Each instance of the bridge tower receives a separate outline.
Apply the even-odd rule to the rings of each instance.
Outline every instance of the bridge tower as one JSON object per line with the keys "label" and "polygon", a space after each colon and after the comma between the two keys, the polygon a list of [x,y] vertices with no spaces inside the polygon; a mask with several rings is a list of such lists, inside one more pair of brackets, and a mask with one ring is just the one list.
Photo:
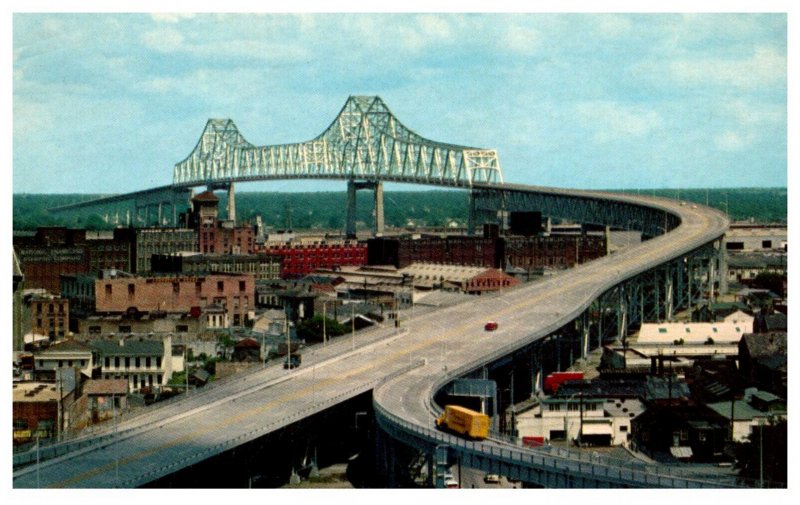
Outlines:
{"label": "bridge tower", "polygon": [[384,233],[384,214],[383,191],[383,183],[380,181],[356,181],[350,178],[347,183],[347,203],[346,236],[349,238],[356,238],[356,212],[357,208],[356,199],[356,191],[362,189],[370,189],[374,190],[375,222],[374,232],[377,237]]}

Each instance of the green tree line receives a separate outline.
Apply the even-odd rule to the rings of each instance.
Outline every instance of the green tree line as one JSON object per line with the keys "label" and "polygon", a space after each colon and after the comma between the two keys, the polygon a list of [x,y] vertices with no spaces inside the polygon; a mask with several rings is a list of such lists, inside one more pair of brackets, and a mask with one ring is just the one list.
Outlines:
{"label": "green tree line", "polygon": [[[346,217],[346,192],[280,193],[243,191],[236,194],[238,220],[254,221],[259,214],[264,224],[274,229],[306,230],[310,229],[339,230],[344,229]],[[732,189],[684,189],[628,190],[622,192],[664,197],[711,206],[729,214],[733,220],[752,220],[756,222],[787,222],[787,188],[736,188]],[[465,228],[468,211],[468,192],[452,190],[430,190],[426,191],[388,191],[384,192],[385,222],[388,227],[444,227],[454,224]],[[51,214],[45,209],[92,199],[102,195],[50,194],[13,194],[13,226],[15,230],[33,230],[41,226],[63,226],[92,229],[111,229],[113,225],[105,222],[103,216],[97,213],[67,214]],[[374,204],[371,192],[365,191],[357,195],[357,221],[360,227],[371,228],[374,222]],[[219,192],[221,216],[225,216],[226,195]]]}

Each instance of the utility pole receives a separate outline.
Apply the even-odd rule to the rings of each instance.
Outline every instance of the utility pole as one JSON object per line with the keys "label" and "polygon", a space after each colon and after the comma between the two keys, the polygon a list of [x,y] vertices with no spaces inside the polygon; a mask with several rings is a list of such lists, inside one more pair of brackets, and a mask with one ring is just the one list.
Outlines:
{"label": "utility pole", "polygon": [[760,474],[759,483],[759,487],[763,489],[764,487],[763,461],[763,419],[760,419],[758,425],[759,423],[759,476]]}
{"label": "utility pole", "polygon": [[323,301],[323,322],[322,320],[323,326],[323,345],[325,346],[327,343],[326,322],[326,305],[327,301]]}
{"label": "utility pole", "polygon": [[355,348],[355,324],[354,309],[354,305],[351,304],[351,329],[352,339],[351,337],[352,345],[352,350],[356,349]]}

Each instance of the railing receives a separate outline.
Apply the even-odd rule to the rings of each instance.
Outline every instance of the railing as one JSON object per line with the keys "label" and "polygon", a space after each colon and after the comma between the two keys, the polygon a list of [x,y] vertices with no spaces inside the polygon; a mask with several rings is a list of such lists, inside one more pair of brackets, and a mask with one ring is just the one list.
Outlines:
{"label": "railing", "polygon": [[559,453],[533,449],[525,450],[501,447],[488,443],[467,440],[411,423],[391,413],[378,404],[374,403],[377,421],[386,430],[394,431],[400,430],[430,445],[444,444],[456,450],[525,469],[567,475],[571,478],[587,478],[600,482],[638,487],[691,488],[709,488],[736,487],[736,485],[673,474],[661,467],[650,465],[640,468],[625,467],[612,465],[607,459],[581,456],[576,457],[571,452]]}
{"label": "railing", "polygon": [[117,487],[131,488],[150,482],[175,471],[223,452],[227,450],[286,426],[324,410],[345,400],[372,389],[380,382],[396,377],[424,365],[424,360],[420,360],[401,368],[384,378],[377,379],[316,403],[312,403],[307,407],[295,412],[290,416],[274,421],[254,430],[240,434],[235,437],[197,452],[180,460],[169,463],[148,471],[135,477],[117,483]]}

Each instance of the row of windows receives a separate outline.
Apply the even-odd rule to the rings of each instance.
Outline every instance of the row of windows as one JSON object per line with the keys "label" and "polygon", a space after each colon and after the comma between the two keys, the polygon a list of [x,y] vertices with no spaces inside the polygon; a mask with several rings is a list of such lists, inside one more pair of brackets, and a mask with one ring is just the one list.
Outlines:
{"label": "row of windows", "polygon": [[[155,363],[155,368],[161,368],[162,359],[160,356],[153,359],[152,357],[137,357],[132,358],[130,357],[124,357],[124,369],[130,369],[133,362],[135,368],[142,368],[143,363],[145,368],[152,368],[153,363]],[[121,368],[122,360],[119,356],[113,358],[114,368]],[[111,362],[112,358],[108,356],[104,358],[104,367],[110,369],[111,368]]]}
{"label": "row of windows", "polygon": [[[584,412],[596,411],[597,406],[593,403],[585,403],[581,406],[581,402],[575,403],[571,402],[567,404],[567,411],[574,412],[578,412],[582,410]],[[549,403],[548,406],[548,411],[553,412],[558,412],[562,411],[563,404],[559,403]]]}

